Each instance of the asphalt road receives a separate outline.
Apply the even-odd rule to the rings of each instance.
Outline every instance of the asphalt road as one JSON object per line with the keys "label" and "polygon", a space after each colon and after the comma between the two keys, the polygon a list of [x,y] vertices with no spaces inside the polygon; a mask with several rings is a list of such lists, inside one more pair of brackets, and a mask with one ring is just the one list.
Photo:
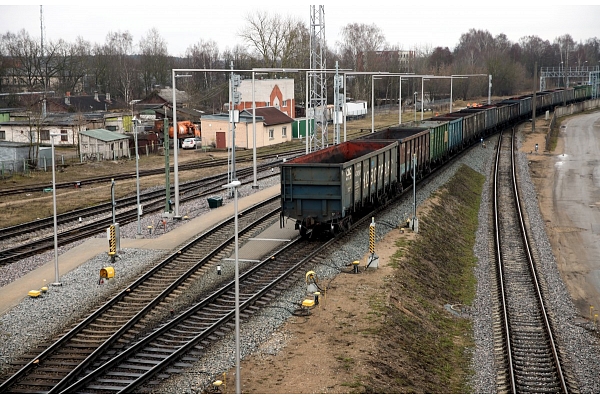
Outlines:
{"label": "asphalt road", "polygon": [[552,192],[551,218],[556,235],[553,246],[560,270],[576,305],[584,317],[600,312],[600,113],[578,115],[564,122],[560,130],[559,152],[552,157],[553,167],[553,181],[549,188]]}

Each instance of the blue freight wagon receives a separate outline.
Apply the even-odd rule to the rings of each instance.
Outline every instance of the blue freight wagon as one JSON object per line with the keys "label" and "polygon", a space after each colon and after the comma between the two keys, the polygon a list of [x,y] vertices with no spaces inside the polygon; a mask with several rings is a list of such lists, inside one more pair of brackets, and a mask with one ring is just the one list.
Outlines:
{"label": "blue freight wagon", "polygon": [[282,164],[280,169],[281,189],[281,208],[282,226],[287,218],[295,220],[295,227],[303,237],[307,237],[327,231],[333,234],[348,229],[354,217],[378,204],[383,204],[397,193],[397,165],[398,141],[351,141],[332,146],[294,159]]}

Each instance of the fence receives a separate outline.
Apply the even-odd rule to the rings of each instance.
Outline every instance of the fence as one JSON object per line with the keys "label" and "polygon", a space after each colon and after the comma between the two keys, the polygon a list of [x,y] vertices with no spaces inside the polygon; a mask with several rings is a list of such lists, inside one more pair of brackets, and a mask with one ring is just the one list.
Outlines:
{"label": "fence", "polygon": [[558,107],[555,107],[548,129],[545,139],[545,150],[549,150],[550,142],[554,128],[556,127],[557,119],[564,116],[582,112],[600,107],[600,99],[593,99],[591,100],[587,100],[583,102],[570,104],[570,105]]}
{"label": "fence", "polygon": [[[52,158],[40,157],[36,162],[32,159],[8,160],[0,161],[0,179],[7,179],[12,177],[17,174],[24,176],[29,176],[32,171],[42,171],[46,172],[51,171],[52,165]],[[95,162],[107,160],[115,160],[119,158],[116,151],[113,151],[112,157],[107,157],[102,153],[92,153],[77,155],[55,155],[55,161],[57,168],[59,168],[70,165],[84,164],[90,162]],[[139,146],[138,153],[140,157],[158,153],[163,148],[154,144],[148,144]],[[128,154],[130,155],[120,158],[135,158],[135,147],[129,149]]]}

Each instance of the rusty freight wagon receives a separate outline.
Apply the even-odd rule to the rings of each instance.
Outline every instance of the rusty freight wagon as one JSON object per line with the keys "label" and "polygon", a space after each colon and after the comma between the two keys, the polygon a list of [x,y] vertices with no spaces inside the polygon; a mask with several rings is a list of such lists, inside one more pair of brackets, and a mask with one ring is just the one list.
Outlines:
{"label": "rusty freight wagon", "polygon": [[414,161],[412,157],[416,156],[416,161],[417,179],[425,175],[430,165],[430,148],[431,144],[429,127],[418,127],[394,126],[368,134],[360,139],[368,141],[379,140],[387,141],[392,140],[399,141],[397,164],[398,166],[398,181],[401,187],[407,187],[413,183],[412,173]]}
{"label": "rusty freight wagon", "polygon": [[383,204],[396,193],[398,180],[397,169],[398,141],[357,141],[338,144],[291,160],[281,165],[281,216],[283,225],[289,218],[295,221],[295,227],[303,237],[308,237],[325,232],[333,234],[348,229],[354,218],[378,205]]}

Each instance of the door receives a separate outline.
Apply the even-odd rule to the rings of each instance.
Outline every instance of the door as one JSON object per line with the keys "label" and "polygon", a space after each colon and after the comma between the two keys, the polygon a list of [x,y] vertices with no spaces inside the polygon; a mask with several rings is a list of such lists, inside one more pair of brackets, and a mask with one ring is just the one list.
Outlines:
{"label": "door", "polygon": [[226,133],[224,132],[216,132],[216,148],[219,149],[225,149],[227,148],[226,137]]}

